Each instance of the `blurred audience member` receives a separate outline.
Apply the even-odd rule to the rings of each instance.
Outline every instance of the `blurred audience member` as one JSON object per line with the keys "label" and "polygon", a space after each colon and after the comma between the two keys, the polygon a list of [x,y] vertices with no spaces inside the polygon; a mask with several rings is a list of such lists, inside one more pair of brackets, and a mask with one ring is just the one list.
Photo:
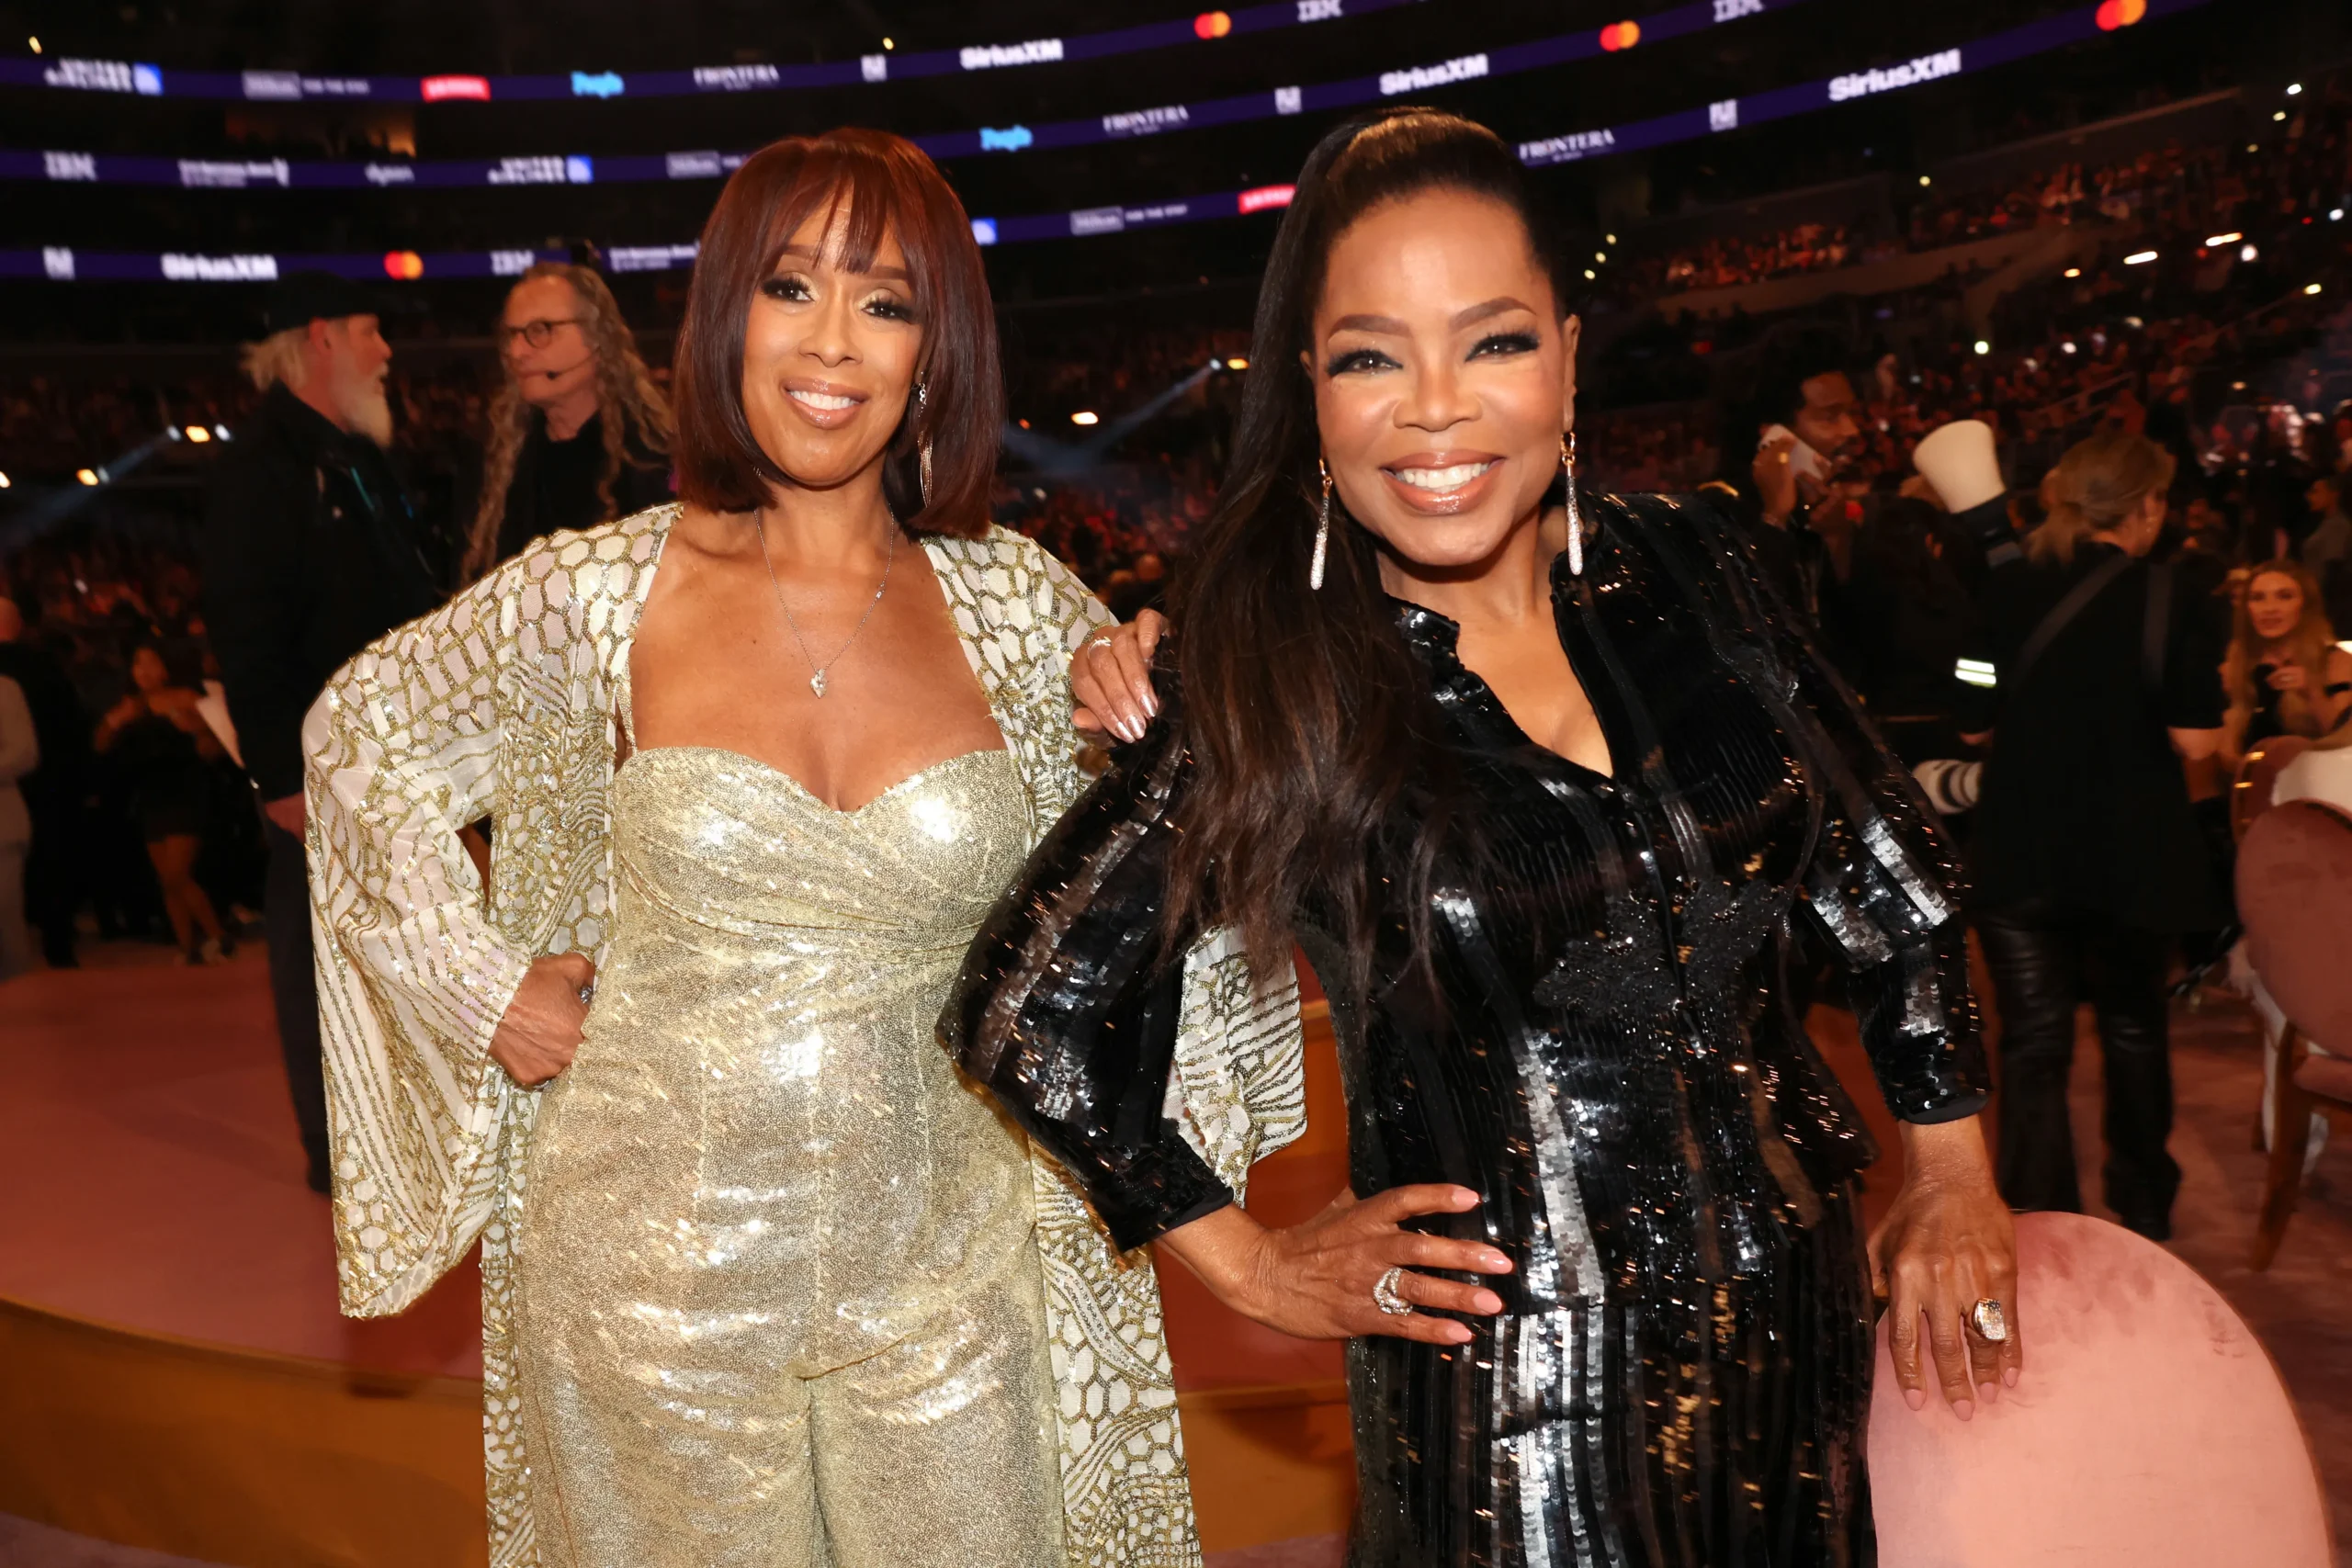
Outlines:
{"label": "blurred audience member", "polygon": [[2352,701],[2352,655],[2337,646],[2309,570],[2282,558],[2253,570],[2237,609],[2223,672],[2229,701],[2222,753],[2227,765],[2233,770],[2248,749],[2288,733],[2313,739],[2335,730]]}
{"label": "blurred audience member", "polygon": [[209,794],[204,762],[221,755],[221,745],[198,711],[198,692],[174,683],[161,649],[149,642],[134,649],[130,666],[131,690],[100,719],[96,737],[96,750],[112,759],[129,782],[133,813],[153,869],[175,940],[189,964],[223,963],[235,945],[194,873],[202,845]]}
{"label": "blurred audience member", "polygon": [[2210,620],[2183,606],[2171,570],[2143,563],[2164,524],[2175,459],[2145,437],[2109,429],[2069,449],[2044,486],[2048,518],[2026,538],[2026,558],[1989,574],[1977,668],[1996,671],[1996,684],[1960,686],[1962,712],[1992,747],[1974,823],[1975,920],[1999,1002],[2002,1097],[1997,1168],[2004,1194],[2019,1210],[2082,1210],[2067,1104],[2077,998],[2085,985],[2096,1010],[2105,1064],[2106,1201],[2130,1227],[2158,1240],[2166,1235],[2180,1170],[2165,1147],[2173,1113],[2164,981],[2175,937],[2222,924],[2222,897],[2192,810],[2180,759],[2211,756],[2222,736],[2221,656]]}
{"label": "blurred audience member", "polygon": [[18,683],[0,674],[0,981],[33,967],[32,944],[25,913],[24,877],[33,827],[18,782],[39,766],[40,750],[31,710]]}
{"label": "blurred audience member", "polygon": [[31,840],[24,868],[24,902],[28,917],[40,932],[44,958],[51,968],[76,967],[76,918],[81,900],[86,844],[84,823],[90,735],[88,721],[69,673],[51,654],[26,639],[26,624],[16,601],[0,597],[0,677],[15,682],[29,708],[39,744],[40,763],[16,784],[29,816]]}
{"label": "blurred audience member", "polygon": [[540,536],[560,530],[582,528],[670,500],[671,412],[607,286],[593,268],[543,262],[526,272],[507,298],[497,330],[503,379],[493,398],[461,576],[470,581]]}
{"label": "blurred audience member", "polygon": [[276,1015],[313,1189],[329,1190],[330,1168],[304,855],[301,729],[306,712],[334,671],[377,636],[432,609],[441,598],[404,498],[382,449],[392,423],[384,387],[390,355],[372,304],[356,286],[321,273],[293,273],[272,287],[266,304],[269,336],[246,350],[245,365],[265,400],[215,463],[205,543],[204,610],[246,769],[261,795],[270,862],[265,908]]}
{"label": "blurred audience member", "polygon": [[2352,515],[2346,515],[2344,491],[2346,475],[2324,471],[2313,479],[2306,491],[2306,500],[2315,522],[2300,547],[2299,558],[2318,587],[2320,602],[2333,626],[2352,629]]}
{"label": "blurred audience member", "polygon": [[1781,333],[1765,341],[1749,391],[1728,411],[1721,444],[1722,485],[1743,497],[1758,562],[1786,601],[1819,627],[1826,592],[1849,571],[1856,504],[1837,484],[1842,466],[1860,438],[1859,401],[1847,368],[1848,349],[1838,336],[1815,327]]}

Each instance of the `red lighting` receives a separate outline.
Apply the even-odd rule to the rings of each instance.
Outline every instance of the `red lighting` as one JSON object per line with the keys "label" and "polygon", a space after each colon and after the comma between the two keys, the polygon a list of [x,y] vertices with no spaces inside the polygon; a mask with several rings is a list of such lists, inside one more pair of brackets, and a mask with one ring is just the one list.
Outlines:
{"label": "red lighting", "polygon": [[1632,48],[1640,40],[1641,30],[1637,21],[1626,20],[1601,28],[1599,34],[1599,41],[1603,51],[1613,52]]}
{"label": "red lighting", "polygon": [[1292,184],[1258,187],[1239,193],[1237,201],[1238,212],[1244,214],[1287,207],[1294,198],[1295,187]]}
{"label": "red lighting", "polygon": [[425,267],[420,254],[413,251],[397,251],[385,254],[382,263],[385,273],[390,278],[405,281],[413,280],[423,276]]}
{"label": "red lighting", "polygon": [[423,101],[435,102],[456,99],[488,101],[492,96],[491,85],[487,78],[476,75],[440,75],[423,78],[419,85]]}
{"label": "red lighting", "polygon": [[2095,23],[2100,30],[2110,31],[2135,24],[2143,18],[2146,13],[2146,0],[2103,0],[2095,12]]}
{"label": "red lighting", "polygon": [[1232,30],[1232,19],[1227,12],[1219,10],[1199,14],[1194,20],[1193,26],[1197,38],[1208,39],[1225,37]]}

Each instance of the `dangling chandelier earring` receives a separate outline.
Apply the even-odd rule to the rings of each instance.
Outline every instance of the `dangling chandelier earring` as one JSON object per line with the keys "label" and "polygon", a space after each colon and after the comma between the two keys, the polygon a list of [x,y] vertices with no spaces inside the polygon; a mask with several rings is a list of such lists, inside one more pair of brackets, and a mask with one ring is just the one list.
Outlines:
{"label": "dangling chandelier earring", "polygon": [[[933,443],[927,431],[922,431],[919,446],[919,484],[922,500],[926,509],[930,505],[933,487]],[[918,382],[914,389],[919,431],[926,422],[923,417],[928,403],[924,383]]]}
{"label": "dangling chandelier earring", "polygon": [[1332,505],[1333,479],[1322,457],[1318,455],[1317,465],[1321,486],[1321,496],[1318,522],[1310,566],[1310,590],[1319,591],[1324,581]]}
{"label": "dangling chandelier earring", "polygon": [[1576,437],[1572,429],[1562,436],[1561,461],[1565,491],[1565,507],[1568,534],[1566,549],[1571,574],[1580,576],[1583,569],[1582,525],[1577,499],[1574,468],[1576,449]]}

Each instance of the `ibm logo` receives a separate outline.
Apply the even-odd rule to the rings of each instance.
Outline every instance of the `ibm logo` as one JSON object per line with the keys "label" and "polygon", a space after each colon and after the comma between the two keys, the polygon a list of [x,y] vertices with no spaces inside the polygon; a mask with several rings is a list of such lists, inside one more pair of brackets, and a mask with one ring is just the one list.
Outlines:
{"label": "ibm logo", "polygon": [[1273,96],[1276,112],[1281,115],[1295,115],[1302,112],[1302,91],[1299,86],[1281,86],[1274,90]]}
{"label": "ibm logo", "polygon": [[46,276],[51,280],[70,281],[75,277],[74,254],[72,249],[63,247],[43,247],[42,259]]}
{"label": "ibm logo", "polygon": [[888,56],[881,54],[868,54],[859,57],[863,80],[868,83],[879,83],[888,80]]}
{"label": "ibm logo", "polygon": [[1738,127],[1738,100],[1734,98],[1710,103],[1709,107],[1709,130],[1713,132],[1728,131]]}
{"label": "ibm logo", "polygon": [[1765,9],[1765,0],[1713,0],[1713,21],[1718,24],[1729,22],[1745,17],[1762,14]]}
{"label": "ibm logo", "polygon": [[1297,0],[1296,21],[1301,24],[1343,18],[1343,0]]}
{"label": "ibm logo", "polygon": [[96,181],[97,177],[94,155],[86,152],[53,152],[42,153],[45,177],[53,181]]}

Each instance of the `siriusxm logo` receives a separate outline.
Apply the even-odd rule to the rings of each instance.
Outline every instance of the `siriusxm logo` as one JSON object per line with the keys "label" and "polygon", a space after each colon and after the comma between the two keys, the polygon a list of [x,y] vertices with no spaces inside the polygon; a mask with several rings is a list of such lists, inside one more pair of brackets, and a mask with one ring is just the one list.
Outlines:
{"label": "siriusxm logo", "polygon": [[623,95],[625,89],[624,78],[618,73],[609,71],[595,73],[574,71],[570,73],[571,93],[576,96],[609,98]]}
{"label": "siriusxm logo", "polygon": [[1072,235],[1079,236],[1121,231],[1125,226],[1125,212],[1121,206],[1071,211],[1069,215],[1069,229]]}
{"label": "siriusxm logo", "polygon": [[1057,37],[1013,44],[966,47],[959,51],[959,62],[964,70],[972,71],[1060,61],[1064,58],[1063,41]]}
{"label": "siriusxm logo", "polygon": [[1956,48],[1919,57],[1904,64],[1885,69],[1875,69],[1833,77],[1827,85],[1830,102],[1842,102],[1855,97],[1904,88],[1962,72],[1963,68],[1962,51]]}
{"label": "siriusxm logo", "polygon": [[1461,81],[1487,76],[1489,70],[1488,57],[1483,52],[1448,61],[1433,66],[1419,67],[1384,73],[1379,78],[1379,89],[1384,96],[1420,91]]}
{"label": "siriusxm logo", "polygon": [[166,253],[159,258],[163,276],[169,281],[272,281],[279,276],[275,256],[266,254],[237,254],[219,256]]}
{"label": "siriusxm logo", "polygon": [[717,151],[671,152],[665,156],[665,172],[670,179],[702,179],[721,177],[726,171],[721,156]]}
{"label": "siriusxm logo", "polygon": [[978,131],[980,151],[1017,152],[1032,145],[1035,140],[1033,132],[1026,126],[1016,125],[1003,130],[983,127]]}
{"label": "siriusxm logo", "polygon": [[970,227],[976,245],[989,246],[998,243],[999,236],[996,220],[987,218],[976,218],[971,220]]}

